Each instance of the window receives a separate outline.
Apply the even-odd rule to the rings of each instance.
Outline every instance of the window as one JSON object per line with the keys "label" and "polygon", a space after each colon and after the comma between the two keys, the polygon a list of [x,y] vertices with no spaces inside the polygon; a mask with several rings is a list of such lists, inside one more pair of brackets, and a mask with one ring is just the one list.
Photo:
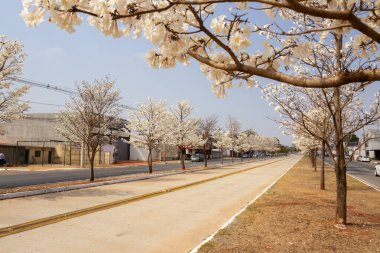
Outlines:
{"label": "window", "polygon": [[37,150],[36,149],[35,154],[36,159],[37,157],[41,157],[41,151]]}

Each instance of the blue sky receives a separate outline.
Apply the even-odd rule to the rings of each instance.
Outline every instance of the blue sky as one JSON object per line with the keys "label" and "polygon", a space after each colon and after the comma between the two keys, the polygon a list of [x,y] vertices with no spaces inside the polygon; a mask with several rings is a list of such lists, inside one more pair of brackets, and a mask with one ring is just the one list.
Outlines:
{"label": "blue sky", "polygon": [[[277,137],[285,144],[291,145],[291,137],[282,135],[276,123],[267,118],[275,118],[277,115],[265,100],[261,99],[261,94],[259,89],[236,88],[229,90],[227,98],[223,99],[215,97],[210,88],[210,83],[200,71],[197,63],[193,62],[187,67],[180,65],[172,69],[151,69],[145,61],[144,56],[152,46],[144,38],[137,40],[126,38],[114,39],[110,37],[106,37],[85,22],[77,28],[75,33],[70,34],[60,29],[56,25],[45,22],[36,28],[27,28],[19,14],[22,8],[20,0],[2,0],[2,7],[0,11],[0,33],[7,35],[9,39],[18,40],[24,44],[24,48],[27,55],[23,70],[23,77],[50,84],[73,88],[76,81],[91,80],[107,75],[117,80],[117,86],[121,91],[123,104],[132,106],[149,98],[162,99],[169,104],[174,104],[177,99],[188,99],[195,110],[195,115],[203,117],[214,113],[219,115],[219,125],[224,127],[226,117],[230,115],[239,119],[244,128],[252,128],[260,134]],[[50,104],[63,105],[68,98],[67,95],[35,87],[32,87],[29,93],[25,96],[25,100]],[[56,112],[60,108],[56,106],[31,104],[31,112]]]}

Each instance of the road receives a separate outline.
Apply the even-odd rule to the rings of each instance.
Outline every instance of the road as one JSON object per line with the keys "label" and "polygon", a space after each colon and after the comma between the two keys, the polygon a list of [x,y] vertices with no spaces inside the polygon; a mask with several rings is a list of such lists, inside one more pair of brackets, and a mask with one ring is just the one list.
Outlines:
{"label": "road", "polygon": [[[0,171],[0,188],[9,188],[48,183],[53,183],[78,180],[84,180],[89,178],[89,168],[85,169],[61,169],[45,171]],[[98,178],[110,177],[134,174],[145,173],[148,171],[147,166],[141,165],[139,166],[118,167],[106,168],[95,168],[95,177]],[[181,164],[177,163],[169,163],[167,164],[157,164],[153,165],[153,171],[161,171],[179,169]],[[186,167],[190,168],[196,166],[202,166],[203,162],[186,163]],[[209,165],[220,163],[220,160],[217,159],[213,160],[208,160]]]}
{"label": "road", "polygon": [[[292,156],[268,165],[264,165],[270,161],[263,161],[204,171],[175,175],[147,180],[78,190],[9,200],[0,201],[0,227],[4,227],[88,207],[150,192],[218,177],[217,179],[176,191],[168,192],[164,194],[85,215],[0,238],[1,253],[16,253],[21,252],[38,253],[89,252],[95,253],[102,252],[156,253],[157,252],[174,253],[188,252],[227,221],[250,201],[259,195],[278,178],[298,161],[302,156]],[[250,169],[243,172],[219,178],[222,175],[236,171],[241,169]],[[258,165],[262,167],[251,168]]]}
{"label": "road", "polygon": [[[350,161],[347,167],[347,174],[356,177],[370,185],[380,190],[380,177],[375,177],[374,174],[375,168],[375,164],[366,162]],[[331,164],[331,160],[328,158],[326,158],[326,161]]]}

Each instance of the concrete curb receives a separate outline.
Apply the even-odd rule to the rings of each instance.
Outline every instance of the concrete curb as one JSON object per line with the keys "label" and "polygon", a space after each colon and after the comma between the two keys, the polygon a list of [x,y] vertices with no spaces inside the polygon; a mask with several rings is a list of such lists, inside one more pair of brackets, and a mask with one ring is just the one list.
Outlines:
{"label": "concrete curb", "polygon": [[192,169],[181,171],[146,176],[134,178],[119,179],[106,181],[83,184],[74,185],[57,187],[50,188],[37,190],[28,191],[11,193],[0,194],[0,201],[3,200],[17,198],[32,196],[60,192],[74,190],[83,189],[93,187],[122,183],[138,181],[174,175],[178,174],[189,173],[193,172],[198,171],[213,169],[232,166],[242,164],[249,163],[257,161],[261,161],[265,159],[261,159],[259,160],[253,160],[236,163],[230,164],[216,164],[215,166],[197,169]]}

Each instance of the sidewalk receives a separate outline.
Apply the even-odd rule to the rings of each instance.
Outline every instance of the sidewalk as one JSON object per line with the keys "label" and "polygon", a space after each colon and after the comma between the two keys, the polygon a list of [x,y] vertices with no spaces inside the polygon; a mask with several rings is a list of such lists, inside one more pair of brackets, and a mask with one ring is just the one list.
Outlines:
{"label": "sidewalk", "polygon": [[[280,175],[286,171],[298,161],[300,157],[293,157],[274,159],[216,169],[176,175],[136,182],[112,185],[61,193],[43,195],[27,198],[0,201],[0,226],[4,227],[71,211],[95,206],[156,191],[163,191],[162,195],[151,197],[135,202],[126,204],[37,228],[0,238],[2,252],[9,253],[25,252],[25,248],[30,252],[50,253],[61,252],[160,252],[171,253],[188,252],[206,237],[218,228],[248,202],[258,195]],[[166,189],[224,175],[242,169],[251,169],[240,173],[236,174],[171,192]],[[279,161],[268,165],[263,165],[276,160]],[[260,164],[265,166],[251,168]]]}

